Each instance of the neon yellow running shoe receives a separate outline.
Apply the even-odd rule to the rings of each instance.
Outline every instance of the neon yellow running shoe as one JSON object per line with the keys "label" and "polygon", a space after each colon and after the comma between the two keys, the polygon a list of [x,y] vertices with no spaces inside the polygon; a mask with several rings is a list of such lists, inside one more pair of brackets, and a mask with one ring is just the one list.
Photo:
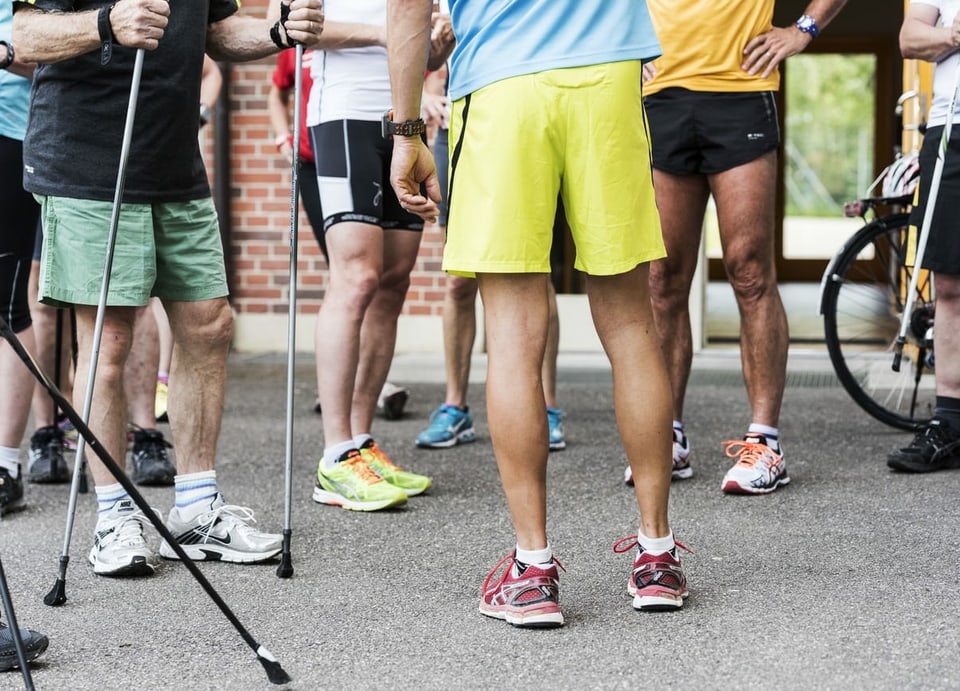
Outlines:
{"label": "neon yellow running shoe", "polygon": [[387,482],[370,468],[365,460],[357,450],[351,450],[329,470],[325,468],[322,462],[318,466],[317,481],[312,497],[315,502],[338,506],[348,510],[361,511],[375,511],[406,504],[407,496],[404,491]]}
{"label": "neon yellow running shoe", "polygon": [[369,440],[360,450],[361,455],[372,470],[393,486],[404,491],[407,497],[419,495],[427,491],[432,486],[432,478],[404,470],[391,461],[389,457],[379,448],[375,441]]}

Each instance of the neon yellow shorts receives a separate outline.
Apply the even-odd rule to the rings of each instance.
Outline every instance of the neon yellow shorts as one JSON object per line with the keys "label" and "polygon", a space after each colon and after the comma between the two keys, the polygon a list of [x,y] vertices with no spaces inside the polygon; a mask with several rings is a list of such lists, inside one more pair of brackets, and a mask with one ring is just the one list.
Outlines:
{"label": "neon yellow shorts", "polygon": [[[153,296],[179,301],[194,301],[223,297],[228,294],[223,252],[216,211],[210,198],[193,201],[151,204],[123,204],[119,218],[107,299],[108,306],[142,306]],[[47,196],[39,198],[44,232],[39,287],[41,302],[54,305],[97,305],[101,294],[113,203],[109,202]]]}
{"label": "neon yellow shorts", "polygon": [[653,189],[648,131],[641,98],[641,62],[629,61],[543,72],[495,82],[455,102],[452,112],[449,211],[443,270],[469,277],[478,273],[549,273],[550,251],[557,200],[561,197],[577,251],[575,268],[592,275],[614,275],[627,272],[639,264],[666,256]]}

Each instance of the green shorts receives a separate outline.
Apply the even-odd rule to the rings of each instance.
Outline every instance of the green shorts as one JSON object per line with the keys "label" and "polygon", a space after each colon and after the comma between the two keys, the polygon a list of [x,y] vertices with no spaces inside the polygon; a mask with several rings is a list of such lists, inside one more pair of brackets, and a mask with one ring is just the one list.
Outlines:
{"label": "green shorts", "polygon": [[[216,211],[210,197],[194,201],[150,204],[123,204],[119,218],[107,302],[111,306],[142,306],[153,296],[176,301],[197,301],[228,296],[223,252]],[[38,195],[42,207],[43,241],[39,287],[41,303],[53,305],[98,305],[101,295],[113,203]]]}

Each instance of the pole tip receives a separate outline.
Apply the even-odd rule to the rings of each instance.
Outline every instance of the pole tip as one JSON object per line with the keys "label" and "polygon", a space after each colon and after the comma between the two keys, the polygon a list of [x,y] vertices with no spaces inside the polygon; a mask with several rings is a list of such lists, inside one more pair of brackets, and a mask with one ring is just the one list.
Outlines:
{"label": "pole tip", "polygon": [[67,600],[65,592],[65,582],[62,578],[58,578],[50,591],[44,598],[44,603],[48,606],[62,606]]}
{"label": "pole tip", "polygon": [[278,661],[268,659],[258,654],[258,659],[266,671],[269,681],[276,685],[281,685],[289,683],[293,680],[282,667]]}

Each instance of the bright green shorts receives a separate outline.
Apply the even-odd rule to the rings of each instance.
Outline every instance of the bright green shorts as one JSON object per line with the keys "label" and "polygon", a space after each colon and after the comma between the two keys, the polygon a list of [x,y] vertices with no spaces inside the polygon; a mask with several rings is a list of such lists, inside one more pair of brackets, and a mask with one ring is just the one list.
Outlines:
{"label": "bright green shorts", "polygon": [[648,131],[641,98],[641,62],[627,61],[576,68],[553,70],[498,81],[458,100],[453,107],[450,146],[451,157],[448,223],[442,268],[462,276],[478,273],[550,273],[550,251],[557,199],[560,195],[577,250],[575,268],[592,275],[624,274],[639,264],[666,256],[653,189]]}
{"label": "bright green shorts", "polygon": [[[223,252],[216,211],[210,198],[191,201],[156,204],[123,204],[120,213],[107,300],[109,306],[140,306],[146,304],[151,296],[178,301],[196,301],[222,297],[228,294]],[[97,305],[101,295],[113,203],[49,196],[37,198],[42,205],[43,241],[39,287],[41,302],[53,305]]]}

